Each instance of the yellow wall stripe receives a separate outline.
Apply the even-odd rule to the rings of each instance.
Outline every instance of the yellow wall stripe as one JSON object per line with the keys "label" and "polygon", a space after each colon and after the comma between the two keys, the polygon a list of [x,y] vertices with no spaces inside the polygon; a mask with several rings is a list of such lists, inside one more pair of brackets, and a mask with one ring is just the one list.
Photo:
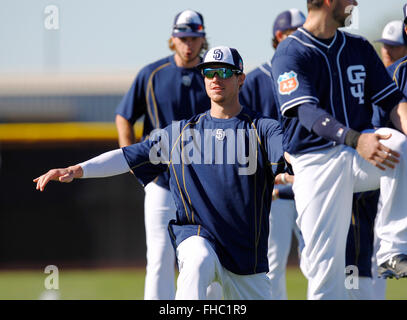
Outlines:
{"label": "yellow wall stripe", "polygon": [[[0,142],[31,142],[54,141],[97,140],[117,140],[118,137],[116,127],[114,123],[106,122],[65,122],[61,123],[12,123],[0,124]],[[140,122],[136,122],[135,127],[136,140],[140,140],[142,135],[143,124]]]}

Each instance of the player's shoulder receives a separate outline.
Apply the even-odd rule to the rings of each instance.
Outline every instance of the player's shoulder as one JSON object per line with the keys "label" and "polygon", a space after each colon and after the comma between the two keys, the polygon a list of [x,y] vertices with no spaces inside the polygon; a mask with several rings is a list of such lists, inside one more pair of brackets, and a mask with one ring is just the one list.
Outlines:
{"label": "player's shoulder", "polygon": [[198,127],[203,125],[203,120],[204,120],[209,117],[208,116],[210,110],[207,110],[207,111],[197,114],[196,114],[191,117],[187,119],[180,120],[179,123],[181,126],[182,127],[189,126],[194,127],[198,126]]}
{"label": "player's shoulder", "polygon": [[173,56],[169,56],[165,57],[150,63],[145,66],[140,70],[139,74],[143,75],[146,74],[150,74],[157,71],[158,70],[167,67],[165,66],[169,66],[173,65]]}
{"label": "player's shoulder", "polygon": [[271,64],[267,62],[266,62],[259,66],[247,73],[246,78],[255,78],[263,76],[271,76]]}
{"label": "player's shoulder", "polygon": [[286,39],[279,43],[278,47],[277,47],[275,52],[274,57],[276,56],[288,54],[291,55],[297,53],[301,53],[301,52],[306,50],[307,46],[303,45],[308,41],[304,35],[300,30],[296,30],[296,31],[287,37]]}
{"label": "player's shoulder", "polygon": [[406,70],[407,66],[407,56],[406,56],[402,58],[401,58],[395,62],[391,65],[387,67],[387,70],[389,74],[393,79],[398,78],[400,74],[404,74],[404,70]]}
{"label": "player's shoulder", "polygon": [[252,70],[246,75],[245,84],[253,85],[256,83],[260,83],[264,81],[270,81],[271,73],[272,72],[270,63],[265,63],[260,66]]}
{"label": "player's shoulder", "polygon": [[360,35],[354,34],[347,31],[341,30],[338,31],[338,32],[343,35],[348,45],[361,46],[371,46],[370,42],[364,37]]}
{"label": "player's shoulder", "polygon": [[280,62],[274,62],[277,60],[300,60],[304,57],[308,57],[313,55],[316,53],[314,48],[315,48],[310,39],[307,35],[307,32],[299,28],[279,44],[274,54],[273,58],[271,62],[272,64]]}
{"label": "player's shoulder", "polygon": [[251,109],[247,107],[243,107],[241,114],[240,113],[241,118],[252,123],[256,128],[261,129],[268,129],[266,130],[273,129],[280,130],[280,125],[278,121],[270,117],[266,116],[261,113]]}

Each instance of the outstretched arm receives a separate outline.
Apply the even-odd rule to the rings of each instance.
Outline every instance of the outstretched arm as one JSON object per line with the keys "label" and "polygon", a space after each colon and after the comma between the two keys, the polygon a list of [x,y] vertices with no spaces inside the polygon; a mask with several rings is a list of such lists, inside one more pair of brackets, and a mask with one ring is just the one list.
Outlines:
{"label": "outstretched arm", "polygon": [[109,151],[89,160],[79,164],[65,168],[53,169],[33,180],[37,184],[36,189],[42,192],[49,181],[56,181],[68,183],[77,178],[97,178],[117,175],[131,171],[124,156],[122,149],[116,149],[118,150]]}
{"label": "outstretched arm", "polygon": [[49,181],[58,181],[63,183],[67,183],[71,182],[75,178],[81,178],[83,175],[83,169],[79,164],[74,166],[70,166],[66,168],[54,169],[49,170],[47,173],[40,176],[33,180],[33,182],[37,183],[36,188],[38,190],[43,191],[45,187]]}

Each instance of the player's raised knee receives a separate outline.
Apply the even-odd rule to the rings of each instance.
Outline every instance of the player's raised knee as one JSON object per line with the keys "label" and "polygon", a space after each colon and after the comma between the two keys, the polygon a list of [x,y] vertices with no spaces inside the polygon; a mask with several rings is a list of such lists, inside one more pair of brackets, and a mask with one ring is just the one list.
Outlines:
{"label": "player's raised knee", "polygon": [[407,152],[407,138],[404,134],[397,130],[389,128],[381,128],[377,130],[376,129],[376,133],[383,135],[386,135],[391,134],[391,135],[390,139],[386,140],[380,140],[381,143],[394,151],[396,151],[401,154],[403,153],[406,154]]}

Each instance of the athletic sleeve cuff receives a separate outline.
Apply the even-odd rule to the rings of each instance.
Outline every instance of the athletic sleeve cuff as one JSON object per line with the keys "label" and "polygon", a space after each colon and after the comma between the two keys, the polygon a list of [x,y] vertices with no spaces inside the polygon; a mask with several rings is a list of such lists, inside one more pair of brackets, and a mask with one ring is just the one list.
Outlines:
{"label": "athletic sleeve cuff", "polygon": [[118,150],[109,151],[87,161],[83,162],[79,164],[82,168],[83,172],[82,178],[96,178],[107,177],[122,174],[130,171],[130,168],[124,156],[122,149],[116,149]]}
{"label": "athletic sleeve cuff", "polygon": [[347,145],[355,149],[356,149],[359,137],[360,137],[361,133],[356,131],[352,129],[349,129],[346,135],[345,140],[345,145]]}

